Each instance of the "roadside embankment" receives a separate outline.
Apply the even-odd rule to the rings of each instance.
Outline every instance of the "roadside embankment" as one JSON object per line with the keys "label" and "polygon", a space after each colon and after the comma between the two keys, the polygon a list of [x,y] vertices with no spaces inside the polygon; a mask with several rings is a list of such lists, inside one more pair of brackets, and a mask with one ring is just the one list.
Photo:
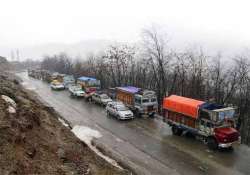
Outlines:
{"label": "roadside embankment", "polygon": [[18,80],[16,80],[14,76],[6,73],[0,72],[0,155],[0,174],[18,174],[22,175],[27,174],[56,174],[60,175],[72,174],[121,175],[129,174],[126,170],[113,166],[98,155],[84,143],[75,136],[71,131],[68,125],[57,113],[54,109],[45,105],[41,102],[30,92],[23,89]]}

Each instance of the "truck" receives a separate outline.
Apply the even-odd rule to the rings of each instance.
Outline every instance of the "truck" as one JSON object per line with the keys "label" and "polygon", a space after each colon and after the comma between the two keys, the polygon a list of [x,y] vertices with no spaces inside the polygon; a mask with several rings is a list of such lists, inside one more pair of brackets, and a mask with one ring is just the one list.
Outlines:
{"label": "truck", "polygon": [[235,113],[236,109],[235,107],[227,107],[213,103],[206,102],[176,95],[172,95],[164,98],[163,103],[163,121],[167,123],[171,126],[172,133],[179,136],[183,133],[189,133],[195,136],[203,141],[210,149],[214,150],[220,148],[231,148],[235,144],[240,143],[240,135],[236,128],[236,122],[237,118]]}
{"label": "truck", "polygon": [[84,91],[85,91],[84,98],[89,101],[90,99],[91,101],[91,98],[94,92],[97,92],[95,91],[100,90],[101,85],[100,80],[99,80],[95,78],[83,76],[78,78],[77,79],[77,84],[81,86]]}
{"label": "truck", "polygon": [[29,76],[36,79],[41,79],[41,70],[37,69],[28,69],[28,76]]}
{"label": "truck", "polygon": [[51,82],[52,72],[48,70],[44,70],[41,72],[42,80],[48,83],[50,83]]}
{"label": "truck", "polygon": [[62,83],[63,81],[64,74],[60,74],[57,72],[52,72],[47,70],[43,70],[42,72],[41,70],[41,78],[42,80],[48,82],[46,83],[50,83],[54,80],[56,80]]}
{"label": "truck", "polygon": [[75,79],[73,75],[65,75],[63,78],[63,83],[66,89],[67,87],[67,90],[70,86],[75,84]]}
{"label": "truck", "polygon": [[144,90],[140,88],[131,86],[127,86],[123,87],[117,87],[116,90],[116,99],[119,101],[121,101],[129,108],[135,113],[135,115],[139,117],[143,115],[147,115],[151,117],[154,117],[158,110],[158,104],[156,95],[154,91],[148,90]]}
{"label": "truck", "polygon": [[64,90],[65,88],[62,82],[55,80],[53,80],[50,84],[51,89],[54,90]]}

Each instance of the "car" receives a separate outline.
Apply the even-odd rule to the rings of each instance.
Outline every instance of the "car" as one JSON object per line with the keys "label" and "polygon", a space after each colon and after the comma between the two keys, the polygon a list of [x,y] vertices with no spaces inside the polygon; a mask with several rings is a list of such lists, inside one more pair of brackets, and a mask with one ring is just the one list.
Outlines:
{"label": "car", "polygon": [[71,87],[70,85],[68,89],[71,95],[71,96],[76,97],[84,97],[85,92],[83,91],[81,86],[77,85],[71,85]]}
{"label": "car", "polygon": [[65,89],[64,85],[62,85],[64,84],[56,80],[55,80],[51,82],[50,86],[52,90],[61,90]]}
{"label": "car", "polygon": [[112,102],[112,100],[107,94],[103,93],[99,93],[95,92],[92,96],[92,100],[96,103],[100,104],[104,106],[105,106],[110,102]]}
{"label": "car", "polygon": [[109,102],[106,107],[107,116],[111,116],[111,115],[116,117],[116,118],[120,120],[124,120],[133,119],[134,117],[134,116],[133,112],[126,107],[122,102]]}

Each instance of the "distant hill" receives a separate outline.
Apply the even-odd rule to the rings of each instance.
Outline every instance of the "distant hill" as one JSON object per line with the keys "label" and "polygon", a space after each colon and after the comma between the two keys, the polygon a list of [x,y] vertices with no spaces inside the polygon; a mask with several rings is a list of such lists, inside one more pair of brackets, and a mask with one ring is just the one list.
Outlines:
{"label": "distant hill", "polygon": [[[19,51],[20,56],[20,60],[31,58],[29,59],[40,59],[45,55],[50,55],[57,54],[61,52],[65,52],[71,56],[75,57],[78,56],[84,57],[87,54],[91,52],[97,53],[104,50],[106,48],[111,44],[114,42],[107,40],[95,39],[97,40],[92,39],[94,40],[85,40],[75,43],[70,44],[58,43],[54,43],[40,44],[31,46],[27,46],[20,48],[18,48]],[[14,50],[14,52],[17,48],[1,47],[0,48],[0,54],[10,59],[11,55],[11,51]],[[10,60],[12,61],[16,60],[14,59],[15,60]]]}
{"label": "distant hill", "polygon": [[57,54],[61,52],[65,52],[71,56],[76,57],[76,56],[80,56],[84,57],[87,54],[91,52],[97,53],[104,50],[106,48],[112,43],[111,41],[103,40],[86,40],[77,43],[71,44],[52,43],[40,45],[33,46],[31,47],[27,47],[20,49],[20,54],[22,58],[29,58],[33,59],[35,58],[39,59],[43,57],[45,55],[50,55]]}

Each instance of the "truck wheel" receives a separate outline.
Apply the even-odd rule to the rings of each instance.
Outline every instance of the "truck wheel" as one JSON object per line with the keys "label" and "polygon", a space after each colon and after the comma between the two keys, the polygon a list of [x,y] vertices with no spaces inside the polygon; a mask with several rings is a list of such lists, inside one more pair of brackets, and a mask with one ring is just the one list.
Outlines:
{"label": "truck wheel", "polygon": [[141,117],[141,115],[139,111],[140,110],[136,110],[135,114],[136,114],[137,117]]}
{"label": "truck wheel", "polygon": [[155,117],[155,113],[152,114],[148,116],[151,118],[154,118]]}
{"label": "truck wheel", "polygon": [[212,150],[216,150],[218,148],[218,144],[215,138],[211,137],[208,137],[207,142],[208,148]]}
{"label": "truck wheel", "polygon": [[172,129],[172,133],[175,135],[180,136],[181,135],[183,131],[177,127],[175,126],[173,126]]}

